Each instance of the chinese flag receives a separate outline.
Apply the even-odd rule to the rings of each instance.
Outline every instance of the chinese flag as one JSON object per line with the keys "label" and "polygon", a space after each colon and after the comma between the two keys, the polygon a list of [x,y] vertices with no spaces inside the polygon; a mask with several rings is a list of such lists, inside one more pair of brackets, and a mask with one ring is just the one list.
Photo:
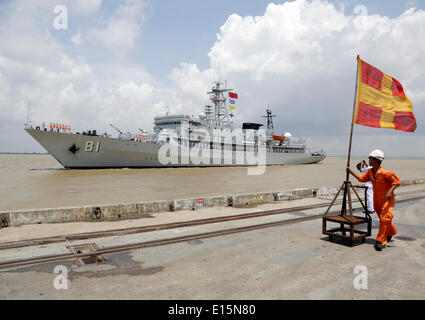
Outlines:
{"label": "chinese flag", "polygon": [[231,98],[238,99],[238,97],[237,93],[235,93],[229,92],[229,97]]}

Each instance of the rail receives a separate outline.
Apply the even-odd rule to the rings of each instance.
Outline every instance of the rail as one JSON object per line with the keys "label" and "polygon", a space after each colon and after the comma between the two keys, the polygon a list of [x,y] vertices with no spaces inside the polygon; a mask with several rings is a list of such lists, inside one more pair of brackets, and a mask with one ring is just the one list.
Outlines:
{"label": "rail", "polygon": [[[121,252],[150,247],[208,238],[249,231],[277,226],[292,224],[322,218],[325,214],[318,214],[308,216],[271,222],[256,224],[248,226],[226,229],[215,231],[157,240],[146,241],[137,243],[102,248],[90,253],[71,253],[50,255],[0,262],[0,270],[44,263],[49,263],[114,253]],[[62,237],[51,237],[29,240],[18,242],[12,242],[1,245],[0,249],[8,249],[31,245],[93,238],[122,235],[159,230],[169,229],[206,224],[267,216],[268,215],[288,213],[303,210],[310,210],[329,206],[329,203],[325,203],[307,206],[301,206],[283,209],[272,210],[245,214],[214,218],[204,219],[173,223],[132,228],[80,234],[76,234]],[[397,204],[405,202],[425,199],[424,195],[397,200]],[[361,207],[352,209],[356,211],[361,209]],[[339,210],[330,213],[339,214]]]}

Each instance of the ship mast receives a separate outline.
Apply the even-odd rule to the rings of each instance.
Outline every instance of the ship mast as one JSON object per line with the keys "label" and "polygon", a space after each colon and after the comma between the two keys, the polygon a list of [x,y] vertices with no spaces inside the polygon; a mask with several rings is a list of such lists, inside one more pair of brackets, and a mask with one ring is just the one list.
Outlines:
{"label": "ship mast", "polygon": [[267,135],[270,135],[270,133],[273,133],[273,117],[276,117],[276,115],[273,115],[272,112],[271,108],[268,106],[267,110],[266,108],[267,115],[261,117],[267,118]]}
{"label": "ship mast", "polygon": [[222,83],[219,81],[215,82],[215,87],[212,88],[210,92],[207,92],[207,94],[211,94],[211,100],[214,104],[214,108],[213,123],[214,126],[220,128],[227,128],[232,129],[228,113],[225,102],[226,102],[226,98],[223,94],[234,89],[226,89],[221,87]]}

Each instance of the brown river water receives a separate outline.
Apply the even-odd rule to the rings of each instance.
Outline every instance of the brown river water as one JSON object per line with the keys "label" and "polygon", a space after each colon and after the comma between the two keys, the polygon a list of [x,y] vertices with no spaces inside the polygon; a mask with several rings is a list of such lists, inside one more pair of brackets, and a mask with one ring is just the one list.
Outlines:
{"label": "brown river water", "polygon": [[[297,188],[307,188],[323,186],[340,186],[345,179],[345,170],[347,159],[342,157],[329,157],[317,164],[301,165],[281,165],[267,166],[263,175],[248,175],[247,167],[141,169],[66,170],[49,154],[0,154],[0,211],[16,209],[27,209],[127,203],[155,200],[168,200],[201,197],[205,196],[263,192],[274,192]],[[401,180],[425,178],[425,158],[396,158],[383,160],[383,167],[397,173]],[[354,157],[351,161],[352,169],[362,159]]]}

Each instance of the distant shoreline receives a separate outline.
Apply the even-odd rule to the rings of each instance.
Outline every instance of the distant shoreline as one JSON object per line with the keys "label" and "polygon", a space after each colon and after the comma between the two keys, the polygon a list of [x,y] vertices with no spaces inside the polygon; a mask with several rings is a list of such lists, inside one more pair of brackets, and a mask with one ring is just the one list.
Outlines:
{"label": "distant shoreline", "polygon": [[36,155],[40,154],[44,154],[42,155],[46,154],[46,155],[50,153],[47,152],[0,152],[0,154],[38,154]]}
{"label": "distant shoreline", "polygon": [[[0,156],[1,154],[20,155],[51,155],[47,152],[0,152]],[[385,159],[425,159],[425,156],[396,156],[394,157],[388,157]],[[345,155],[329,155],[326,157],[331,158],[347,158],[347,156]],[[355,159],[362,159],[367,160],[367,155],[363,156],[353,156],[350,158]]]}

